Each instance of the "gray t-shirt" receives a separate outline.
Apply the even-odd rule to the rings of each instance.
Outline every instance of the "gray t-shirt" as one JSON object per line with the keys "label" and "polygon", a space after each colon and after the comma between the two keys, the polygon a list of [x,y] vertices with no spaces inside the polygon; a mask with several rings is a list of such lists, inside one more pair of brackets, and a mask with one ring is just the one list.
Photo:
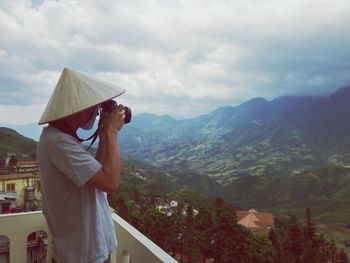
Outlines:
{"label": "gray t-shirt", "polygon": [[108,255],[116,249],[117,243],[110,208],[105,193],[89,186],[85,183],[102,168],[101,164],[86,151],[83,145],[70,135],[63,133],[53,126],[49,126],[44,128],[39,141],[37,151],[37,155],[40,171],[40,175],[42,198],[42,210],[53,238],[53,258],[60,263],[98,263],[103,262],[107,259]]}

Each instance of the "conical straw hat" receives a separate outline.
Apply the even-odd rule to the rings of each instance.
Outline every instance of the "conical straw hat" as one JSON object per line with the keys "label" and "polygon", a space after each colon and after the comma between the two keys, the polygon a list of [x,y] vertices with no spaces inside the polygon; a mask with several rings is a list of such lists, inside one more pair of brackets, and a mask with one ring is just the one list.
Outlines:
{"label": "conical straw hat", "polygon": [[65,118],[73,114],[80,112],[89,108],[100,104],[106,101],[114,98],[124,93],[126,90],[119,87],[84,75],[67,68],[64,68],[60,78],[54,90],[43,114],[38,124],[39,125]]}

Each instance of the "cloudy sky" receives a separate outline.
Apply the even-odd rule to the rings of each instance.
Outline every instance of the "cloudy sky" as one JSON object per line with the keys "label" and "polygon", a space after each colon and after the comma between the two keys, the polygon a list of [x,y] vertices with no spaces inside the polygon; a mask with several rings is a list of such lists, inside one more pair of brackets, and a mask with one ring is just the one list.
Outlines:
{"label": "cloudy sky", "polygon": [[236,105],[254,97],[262,97],[269,99],[284,95],[326,95],[350,83],[350,0],[158,0],[97,0],[0,0],[0,123],[20,124],[38,121],[63,68],[68,67],[126,88],[127,92],[118,101],[131,107],[135,113],[148,112],[160,115],[167,114],[177,118],[187,118],[204,114],[220,106]]}

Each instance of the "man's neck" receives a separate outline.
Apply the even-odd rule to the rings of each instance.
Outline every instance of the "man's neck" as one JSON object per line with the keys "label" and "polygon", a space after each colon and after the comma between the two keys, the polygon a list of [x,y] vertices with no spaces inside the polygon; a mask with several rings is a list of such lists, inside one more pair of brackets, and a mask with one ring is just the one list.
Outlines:
{"label": "man's neck", "polygon": [[75,119],[69,119],[65,120],[66,124],[75,132],[77,131],[77,129],[81,126],[76,122],[73,120]]}

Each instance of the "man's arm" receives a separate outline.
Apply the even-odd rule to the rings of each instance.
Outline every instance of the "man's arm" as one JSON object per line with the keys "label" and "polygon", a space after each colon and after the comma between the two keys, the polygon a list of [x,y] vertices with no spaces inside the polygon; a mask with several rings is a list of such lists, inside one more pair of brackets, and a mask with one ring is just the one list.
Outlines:
{"label": "man's arm", "polygon": [[125,112],[123,108],[123,105],[119,105],[108,117],[104,122],[101,128],[101,133],[99,147],[98,151],[96,155],[96,159],[102,164],[102,169],[97,172],[88,182],[89,187],[90,186],[106,192],[112,192],[118,190],[120,180],[121,168],[121,164],[118,141],[118,133],[124,124]]}
{"label": "man's arm", "polygon": [[99,142],[97,152],[95,158],[99,163],[103,164],[105,156],[106,148],[106,139],[104,137],[100,136],[99,137]]}

